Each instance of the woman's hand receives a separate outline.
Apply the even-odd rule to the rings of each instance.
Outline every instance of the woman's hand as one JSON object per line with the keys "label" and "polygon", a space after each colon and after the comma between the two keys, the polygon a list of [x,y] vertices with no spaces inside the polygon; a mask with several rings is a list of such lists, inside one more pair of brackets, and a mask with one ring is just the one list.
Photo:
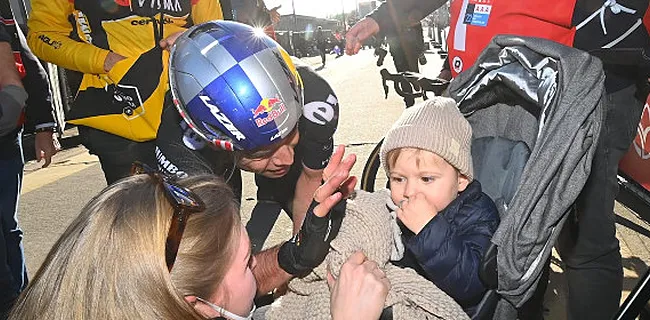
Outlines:
{"label": "woman's hand", "polygon": [[389,281],[383,271],[379,269],[377,264],[373,261],[368,260],[362,252],[355,252],[341,268],[338,279],[334,279],[332,275],[328,272],[328,282],[331,293],[330,310],[333,320],[360,319],[377,320],[381,315],[390,286]]}

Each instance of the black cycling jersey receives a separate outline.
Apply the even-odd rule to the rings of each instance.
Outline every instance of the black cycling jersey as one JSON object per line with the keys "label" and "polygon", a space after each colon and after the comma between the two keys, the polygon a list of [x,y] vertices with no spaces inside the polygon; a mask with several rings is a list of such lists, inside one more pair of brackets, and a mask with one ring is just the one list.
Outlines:
{"label": "black cycling jersey", "polygon": [[[339,107],[337,98],[329,84],[311,68],[294,59],[297,70],[302,79],[304,87],[304,111],[298,125],[300,137],[295,152],[294,167],[289,171],[294,172],[302,170],[302,165],[315,170],[322,169],[326,166],[333,149],[333,136],[338,124]],[[174,106],[168,103],[163,111],[162,120],[158,131],[156,143],[156,156],[160,170],[169,174],[179,175],[204,173],[220,175],[229,180],[230,176],[235,176],[234,180],[238,179],[238,172],[233,173],[234,165],[234,160],[231,152],[215,149],[199,138],[183,121]],[[261,180],[279,180],[260,177],[256,177],[259,186]],[[283,184],[288,186],[295,185],[295,183]],[[285,190],[293,194],[293,190]]]}

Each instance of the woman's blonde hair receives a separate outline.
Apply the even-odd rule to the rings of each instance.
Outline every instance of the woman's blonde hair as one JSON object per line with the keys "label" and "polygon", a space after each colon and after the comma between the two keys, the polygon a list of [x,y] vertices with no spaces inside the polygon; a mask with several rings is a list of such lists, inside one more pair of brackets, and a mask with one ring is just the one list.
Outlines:
{"label": "woman's blonde hair", "polygon": [[177,184],[189,188],[205,202],[205,211],[190,214],[174,266],[170,275],[165,262],[165,243],[173,212],[173,208],[165,196],[162,184],[144,174],[124,179],[106,188],[89,202],[56,243],[33,280],[16,303],[10,319],[203,319],[183,297],[190,295],[209,298],[222,281],[238,242],[241,225],[237,204],[230,188],[215,176],[198,176],[179,180]]}

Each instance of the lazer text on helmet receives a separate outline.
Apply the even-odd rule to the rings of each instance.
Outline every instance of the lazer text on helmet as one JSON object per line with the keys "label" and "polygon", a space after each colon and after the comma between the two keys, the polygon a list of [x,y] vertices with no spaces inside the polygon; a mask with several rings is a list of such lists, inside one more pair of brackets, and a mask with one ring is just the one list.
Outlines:
{"label": "lazer text on helmet", "polygon": [[246,139],[245,135],[238,130],[226,115],[224,115],[216,105],[212,104],[209,97],[204,95],[200,95],[199,97],[203,102],[210,110],[210,111],[217,120],[239,141]]}

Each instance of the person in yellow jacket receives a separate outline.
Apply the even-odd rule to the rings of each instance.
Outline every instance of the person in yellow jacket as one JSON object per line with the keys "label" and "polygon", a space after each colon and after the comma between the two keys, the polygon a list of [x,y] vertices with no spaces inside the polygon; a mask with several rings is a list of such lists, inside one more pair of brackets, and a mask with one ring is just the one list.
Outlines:
{"label": "person in yellow jacket", "polygon": [[224,19],[219,0],[31,0],[32,10],[28,23],[28,44],[39,58],[84,74],[72,108],[67,116],[70,123],[78,125],[83,144],[94,154],[99,157],[108,184],[128,175],[132,162],[136,160],[152,165],[156,165],[153,144],[160,121],[165,95],[168,89],[168,48],[178,35],[191,26],[206,21]]}

